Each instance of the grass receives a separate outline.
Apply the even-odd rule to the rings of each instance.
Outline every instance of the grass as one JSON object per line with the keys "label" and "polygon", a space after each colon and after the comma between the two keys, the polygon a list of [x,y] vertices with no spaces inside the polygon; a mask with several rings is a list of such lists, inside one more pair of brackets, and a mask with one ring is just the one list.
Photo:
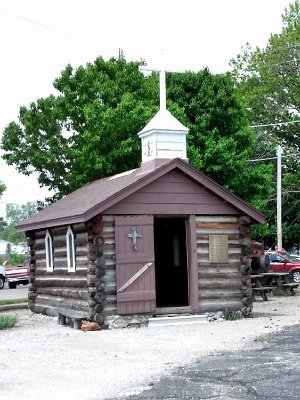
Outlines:
{"label": "grass", "polygon": [[242,318],[242,314],[241,311],[237,310],[237,311],[229,306],[227,306],[225,310],[223,315],[225,320],[237,320]]}
{"label": "grass", "polygon": [[20,299],[4,300],[0,300],[0,306],[3,305],[8,305],[15,304],[26,303],[28,302],[28,298],[18,298]]}
{"label": "grass", "polygon": [[18,320],[17,316],[15,315],[0,315],[0,330],[3,330],[15,326]]}

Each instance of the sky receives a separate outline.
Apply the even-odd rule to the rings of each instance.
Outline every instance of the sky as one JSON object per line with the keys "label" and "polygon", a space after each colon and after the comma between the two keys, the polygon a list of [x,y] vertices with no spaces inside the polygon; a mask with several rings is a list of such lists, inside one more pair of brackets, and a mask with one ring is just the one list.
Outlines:
{"label": "sky", "polygon": [[[284,0],[83,0],[0,0],[0,142],[3,130],[12,121],[18,121],[18,113],[21,105],[28,106],[31,102],[55,92],[51,83],[59,76],[68,63],[75,68],[95,60],[98,55],[106,59],[118,56],[119,48],[123,49],[127,61],[137,61],[144,58],[149,66],[155,68],[160,67],[160,60],[163,48],[166,70],[187,70],[198,71],[207,66],[212,73],[222,73],[230,70],[229,61],[241,52],[241,47],[248,42],[254,47],[264,48],[271,34],[280,33],[282,28],[282,14],[292,1]],[[6,184],[7,188],[0,200],[0,216],[4,216],[6,203],[23,204],[30,201],[42,200],[51,194],[47,189],[39,188],[36,176],[27,177],[19,174],[13,166],[8,167],[1,157],[0,162],[0,180]]]}

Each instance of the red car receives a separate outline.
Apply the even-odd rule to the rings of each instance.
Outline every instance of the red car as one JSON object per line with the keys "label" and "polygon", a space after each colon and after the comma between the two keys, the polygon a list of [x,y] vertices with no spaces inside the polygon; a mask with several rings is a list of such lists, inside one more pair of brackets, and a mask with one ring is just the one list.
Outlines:
{"label": "red car", "polygon": [[274,272],[286,272],[290,273],[291,276],[293,281],[297,283],[300,283],[300,261],[299,261],[292,259],[287,255],[279,254],[276,252],[268,252],[265,254],[269,257],[270,263],[270,267],[268,268]]}

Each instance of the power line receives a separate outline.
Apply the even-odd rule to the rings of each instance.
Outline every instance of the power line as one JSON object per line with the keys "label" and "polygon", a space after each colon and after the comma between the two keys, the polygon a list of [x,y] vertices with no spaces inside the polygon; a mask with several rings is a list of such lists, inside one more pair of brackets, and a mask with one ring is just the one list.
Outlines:
{"label": "power line", "polygon": [[[247,162],[256,162],[270,160],[275,160],[277,159],[277,155],[276,157],[272,157],[264,158],[255,159],[247,160]],[[294,153],[296,154],[291,154],[283,155],[280,157],[284,158],[298,156],[300,155],[300,153]]]}
{"label": "power line", "polygon": [[254,128],[263,127],[274,126],[287,125],[295,123],[300,123],[300,120],[296,120],[292,121],[282,122],[267,124],[252,125],[249,127]]}

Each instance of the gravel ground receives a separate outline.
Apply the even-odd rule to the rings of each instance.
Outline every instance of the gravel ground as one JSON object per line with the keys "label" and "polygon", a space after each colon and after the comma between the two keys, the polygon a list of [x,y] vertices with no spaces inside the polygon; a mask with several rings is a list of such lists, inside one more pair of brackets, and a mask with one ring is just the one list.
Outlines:
{"label": "gravel ground", "polygon": [[13,312],[19,316],[18,326],[0,332],[0,398],[8,400],[30,399],[35,400],[59,399],[70,400],[95,400],[106,399],[117,396],[124,399],[127,395],[136,394],[164,376],[171,374],[174,369],[195,361],[200,358],[226,351],[236,351],[244,349],[261,348],[268,339],[269,334],[280,331],[284,327],[300,323],[300,294],[292,297],[272,297],[269,302],[258,301],[254,303],[254,318],[235,321],[227,321],[219,320],[203,324],[162,327],[134,328],[118,330],[85,332],[58,325],[55,318],[34,314],[27,310]]}

